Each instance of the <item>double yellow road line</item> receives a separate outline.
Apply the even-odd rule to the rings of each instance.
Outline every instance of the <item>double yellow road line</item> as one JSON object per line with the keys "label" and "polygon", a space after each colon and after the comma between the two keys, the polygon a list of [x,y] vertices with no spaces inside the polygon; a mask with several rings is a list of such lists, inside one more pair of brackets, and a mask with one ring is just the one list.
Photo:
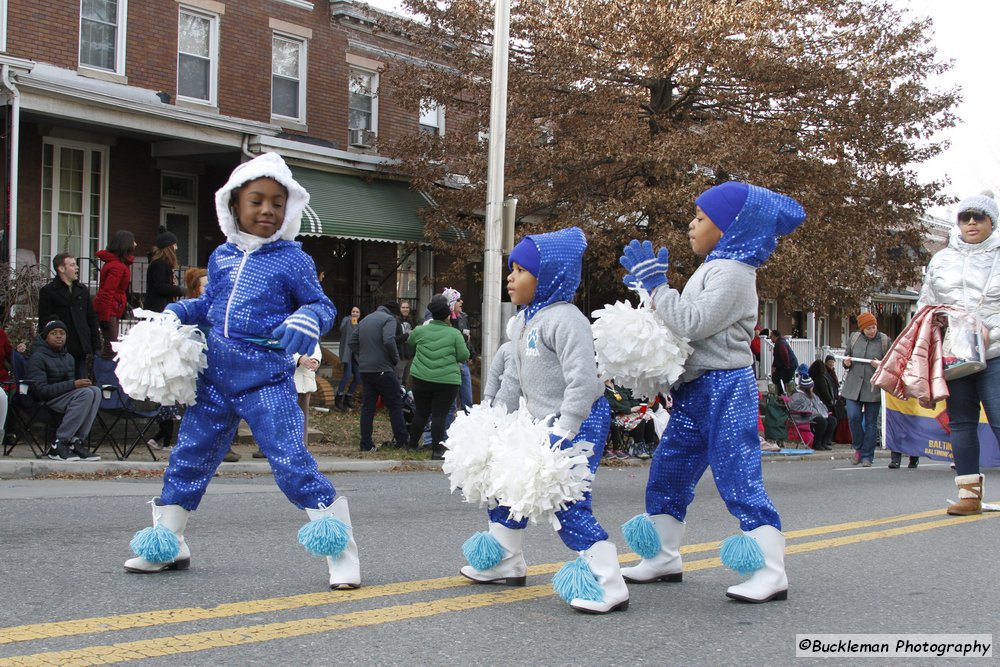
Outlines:
{"label": "double yellow road line", "polygon": [[[382,624],[553,596],[551,584],[547,582],[516,588],[486,586],[487,592],[447,597],[425,602],[394,605],[367,610],[280,622],[248,625],[229,629],[198,632],[61,651],[23,654],[0,659],[0,667],[38,665],[104,665],[156,657],[171,656]],[[210,608],[190,607],[0,628],[0,645],[154,627],[168,627],[175,624],[240,617],[254,617],[269,613],[295,610],[454,588],[466,591],[475,586],[462,577],[454,576],[366,587],[350,591],[325,592],[224,604]],[[790,555],[889,538],[996,518],[1000,513],[963,517],[942,517],[942,509],[931,511],[837,524],[786,532],[786,554]],[[718,556],[690,560],[690,555],[718,551],[718,541],[684,546],[685,572],[721,567]],[[553,574],[563,564],[551,563],[529,567],[529,575]],[[629,553],[621,556],[622,562],[634,562],[638,557]],[[835,537],[821,536],[846,533]]]}

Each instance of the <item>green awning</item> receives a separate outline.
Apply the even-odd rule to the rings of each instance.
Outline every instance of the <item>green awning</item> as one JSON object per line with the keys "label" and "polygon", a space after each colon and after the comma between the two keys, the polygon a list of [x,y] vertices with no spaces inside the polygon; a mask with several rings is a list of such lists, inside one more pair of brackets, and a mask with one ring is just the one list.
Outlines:
{"label": "green awning", "polygon": [[417,214],[417,210],[428,205],[428,201],[420,194],[411,190],[405,182],[381,180],[368,181],[358,177],[292,166],[293,177],[311,194],[310,204],[303,215],[300,234],[327,236],[339,238],[400,243],[423,241],[423,223]]}

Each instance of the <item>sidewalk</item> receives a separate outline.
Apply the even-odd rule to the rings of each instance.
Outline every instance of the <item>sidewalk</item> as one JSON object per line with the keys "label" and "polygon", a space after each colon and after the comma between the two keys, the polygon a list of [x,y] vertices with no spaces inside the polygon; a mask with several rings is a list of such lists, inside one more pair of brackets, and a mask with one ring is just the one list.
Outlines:
{"label": "sidewalk", "polygon": [[[26,447],[16,449],[12,456],[0,457],[0,480],[27,479],[68,475],[92,475],[106,477],[143,473],[153,476],[161,475],[167,465],[168,451],[157,452],[159,461],[143,460],[144,450],[128,460],[119,461],[105,448],[98,452],[104,459],[95,462],[79,461],[62,462],[45,458],[37,459],[29,455]],[[328,455],[321,452],[313,452],[322,473],[410,471],[419,470],[433,471],[441,469],[442,462],[429,460],[356,458]],[[833,444],[833,451],[804,453],[793,448],[787,453],[762,453],[763,462],[822,460],[841,460],[849,463],[854,452],[850,445]],[[272,472],[266,459],[252,459],[253,446],[236,446],[236,450],[241,454],[241,460],[234,463],[221,463],[217,475],[268,475]],[[639,459],[616,460],[610,467],[645,467],[649,462]],[[876,449],[875,466],[882,467],[890,454],[888,450]]]}

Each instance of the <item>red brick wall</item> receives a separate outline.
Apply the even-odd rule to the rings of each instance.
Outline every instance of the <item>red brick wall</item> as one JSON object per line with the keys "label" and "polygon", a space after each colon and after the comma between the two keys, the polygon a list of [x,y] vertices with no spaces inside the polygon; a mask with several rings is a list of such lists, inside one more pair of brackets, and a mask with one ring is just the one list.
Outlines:
{"label": "red brick wall", "polygon": [[110,151],[108,226],[108,239],[117,231],[122,229],[130,231],[135,235],[139,254],[144,254],[152,245],[156,237],[160,218],[160,200],[159,175],[149,156],[149,144],[134,140],[119,138]]}
{"label": "red brick wall", "polygon": [[[313,12],[272,2],[244,0],[225,2],[225,14],[220,17],[219,110],[221,114],[261,122],[271,122],[270,110],[271,38],[270,17],[313,30],[307,49],[308,59],[306,115],[309,136],[331,142],[342,149],[347,146],[347,111],[349,68],[347,61],[348,35],[354,40],[371,43],[395,52],[408,52],[406,45],[332,20],[327,2],[316,2]],[[176,57],[178,6],[177,0],[146,0],[129,3],[125,71],[129,85],[168,93],[176,99]],[[71,69],[78,67],[79,1],[73,0],[40,4],[30,0],[10,0],[8,12],[8,54]],[[390,140],[418,130],[417,113],[402,109],[388,97],[379,99],[379,134]],[[379,56],[360,48],[355,54],[378,60]],[[289,134],[300,134],[298,130],[288,129]]]}
{"label": "red brick wall", "polygon": [[54,2],[36,2],[28,0],[10,0],[8,4],[7,33],[7,53],[13,56],[46,62],[65,68],[76,68],[79,60],[78,44],[80,2],[72,0],[65,0]]}
{"label": "red brick wall", "polygon": [[22,123],[20,139],[18,187],[18,220],[17,247],[32,249],[37,254],[40,242],[41,190],[42,148],[42,137],[36,125]]}

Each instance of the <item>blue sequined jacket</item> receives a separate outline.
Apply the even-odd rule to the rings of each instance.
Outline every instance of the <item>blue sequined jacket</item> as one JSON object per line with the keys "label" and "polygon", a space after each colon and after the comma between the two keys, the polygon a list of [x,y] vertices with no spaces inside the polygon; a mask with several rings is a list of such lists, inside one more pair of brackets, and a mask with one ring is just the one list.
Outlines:
{"label": "blue sequined jacket", "polygon": [[244,251],[232,243],[224,243],[211,254],[208,267],[209,281],[203,296],[179,302],[185,314],[180,318],[184,324],[202,324],[207,322],[218,335],[234,339],[253,337],[270,338],[273,330],[300,307],[307,307],[319,322],[321,333],[326,333],[334,324],[336,309],[319,284],[314,262],[301,248],[301,243],[284,240],[273,240],[254,250]]}

